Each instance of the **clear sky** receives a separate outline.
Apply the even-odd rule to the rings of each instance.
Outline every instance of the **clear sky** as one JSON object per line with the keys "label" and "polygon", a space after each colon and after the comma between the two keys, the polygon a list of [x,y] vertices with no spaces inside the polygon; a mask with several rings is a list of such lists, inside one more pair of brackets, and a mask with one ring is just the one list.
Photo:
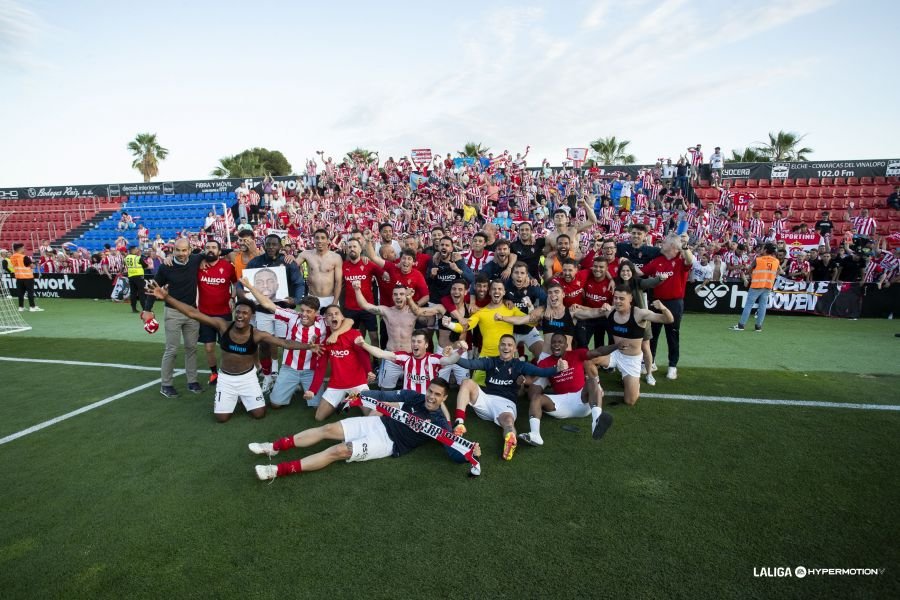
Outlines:
{"label": "clear sky", "polygon": [[0,187],[140,181],[125,146],[138,132],[154,132],[170,153],[157,180],[203,179],[222,157],[255,146],[281,150],[298,172],[318,148],[337,159],[358,145],[396,158],[422,146],[446,153],[475,140],[496,151],[522,152],[530,144],[532,166],[545,157],[559,165],[567,147],[584,147],[593,139],[609,135],[629,140],[639,163],[677,155],[689,145],[721,146],[727,155],[781,129],[807,134],[804,144],[813,148],[812,160],[900,157],[899,1],[763,0],[748,2],[669,0],[538,2],[231,2],[0,1]]}

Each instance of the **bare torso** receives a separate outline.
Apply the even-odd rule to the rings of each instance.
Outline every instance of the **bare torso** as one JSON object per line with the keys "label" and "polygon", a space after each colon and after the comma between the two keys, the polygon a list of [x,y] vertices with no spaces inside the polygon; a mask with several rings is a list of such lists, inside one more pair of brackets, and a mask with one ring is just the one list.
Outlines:
{"label": "bare torso", "polygon": [[307,250],[300,254],[300,259],[306,261],[309,270],[307,282],[310,294],[319,297],[329,297],[335,295],[335,273],[341,271],[341,257],[331,250],[321,254],[314,250]]}
{"label": "bare torso", "polygon": [[401,310],[394,307],[381,307],[381,313],[384,320],[388,336],[386,350],[391,351],[411,351],[411,341],[412,333],[415,328],[416,320],[416,316],[408,307],[404,306]]}

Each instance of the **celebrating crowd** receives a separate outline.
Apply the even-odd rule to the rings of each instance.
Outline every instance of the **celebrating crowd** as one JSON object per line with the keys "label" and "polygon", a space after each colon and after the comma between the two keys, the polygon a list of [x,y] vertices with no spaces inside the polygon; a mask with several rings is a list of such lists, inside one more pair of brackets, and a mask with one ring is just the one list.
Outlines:
{"label": "celebrating crowd", "polygon": [[[463,437],[470,412],[500,428],[503,459],[510,460],[520,442],[542,446],[541,419],[545,414],[559,419],[591,417],[591,435],[600,440],[612,423],[603,406],[603,378],[621,377],[627,405],[638,401],[641,383],[656,385],[658,343],[665,332],[668,380],[677,379],[686,282],[738,281],[769,290],[776,274],[796,280],[864,281],[887,285],[898,282],[898,252],[887,252],[888,240],[874,238],[875,221],[863,210],[854,217],[850,235],[835,239],[827,212],[817,223],[790,225],[791,213],[776,212],[773,222],[764,222],[752,199],[721,186],[718,201],[700,205],[684,179],[695,179],[702,160],[699,144],[688,149],[691,159],[640,170],[636,177],[593,167],[552,169],[546,159],[538,170],[527,168],[528,151],[459,159],[435,157],[425,165],[408,158],[350,157],[338,164],[321,153],[309,162],[293,193],[269,177],[258,191],[240,185],[234,215],[211,215],[203,229],[168,243],[158,240],[131,249],[111,247],[91,260],[92,268],[127,281],[134,311],[140,301],[146,330],[157,331],[153,300],[167,302],[162,394],[174,398],[173,372],[176,350],[185,346],[188,391],[199,392],[196,345],[203,341],[216,390],[214,411],[219,421],[227,421],[240,401],[254,418],[288,405],[298,394],[323,422],[343,408],[360,405],[359,395],[442,425]],[[424,434],[398,429],[383,407],[381,420],[347,419],[269,443],[250,444],[252,452],[269,455],[328,439],[340,442],[331,449],[300,460],[256,468],[261,479],[323,468],[338,459],[361,460],[404,454],[425,441]],[[786,247],[782,235],[811,230],[820,238],[808,254]],[[517,430],[519,402],[528,404],[528,432]],[[459,387],[452,415],[444,403],[452,386]],[[154,274],[145,294],[139,284],[149,272]],[[717,158],[711,172],[718,175],[724,162]]]}

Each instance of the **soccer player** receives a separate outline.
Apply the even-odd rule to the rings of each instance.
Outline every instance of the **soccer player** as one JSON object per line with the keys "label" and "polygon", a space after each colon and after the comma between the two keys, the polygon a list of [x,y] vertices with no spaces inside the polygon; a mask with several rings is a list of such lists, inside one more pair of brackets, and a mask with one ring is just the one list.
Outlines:
{"label": "soccer player", "polygon": [[[358,305],[369,314],[381,316],[385,324],[387,332],[387,341],[386,348],[388,352],[400,351],[409,352],[411,348],[411,339],[415,326],[417,317],[408,304],[408,289],[404,287],[395,287],[392,292],[393,306],[387,307],[373,305],[366,300],[362,292],[362,283],[356,280],[351,283]],[[388,361],[382,361],[378,375],[378,384],[381,389],[394,389],[403,372],[395,363]]]}
{"label": "soccer player", "polygon": [[[558,332],[552,336],[550,344],[550,355],[538,362],[537,366],[542,368],[555,367],[562,358],[570,368],[558,372],[549,379],[545,378],[536,379],[528,388],[529,402],[529,418],[530,432],[519,434],[518,439],[535,446],[540,446],[544,443],[540,433],[541,419],[543,412],[558,419],[592,416],[592,435],[594,439],[600,440],[612,424],[612,415],[602,412],[602,391],[595,377],[585,378],[584,362],[601,355],[598,351],[583,349],[567,350],[566,336]],[[545,388],[549,387],[550,382],[553,387],[553,394],[545,394]]]}
{"label": "soccer player", "polygon": [[[320,308],[318,298],[314,296],[307,296],[301,299],[296,311],[278,307],[244,278],[240,281],[244,287],[251,292],[261,306],[273,311],[275,318],[287,325],[287,339],[316,346],[324,344],[334,344],[339,336],[352,328],[353,323],[352,319],[344,319],[339,329],[333,332],[328,330],[323,317],[319,314]],[[291,398],[298,386],[302,386],[304,393],[310,389],[319,357],[312,350],[289,351],[285,353],[280,373],[270,394],[270,404],[274,410],[289,405]],[[321,398],[321,392],[306,400],[308,407],[318,407]]]}
{"label": "soccer player", "polygon": [[[231,307],[234,285],[237,281],[235,269],[231,262],[220,259],[222,245],[214,238],[205,244],[204,262],[200,266],[197,283],[198,299],[198,310],[206,315],[223,319],[227,321],[231,321]],[[209,385],[215,384],[218,377],[218,367],[215,347],[219,337],[218,330],[201,323],[197,340],[204,345],[210,372]]]}
{"label": "soccer player", "polygon": [[306,350],[318,350],[317,346],[277,338],[250,325],[255,308],[253,304],[245,300],[236,301],[232,322],[203,314],[197,308],[177,300],[169,295],[168,286],[162,287],[152,280],[147,286],[149,293],[189,318],[216,329],[219,334],[219,345],[223,352],[221,376],[217,379],[214,412],[217,422],[226,422],[231,418],[239,398],[249,414],[257,419],[265,417],[265,403],[255,369],[257,346],[264,342],[287,349]]}
{"label": "soccer player", "polygon": [[515,338],[511,333],[502,335],[499,341],[499,355],[471,360],[462,358],[458,358],[458,364],[470,370],[480,370],[486,372],[485,384],[483,388],[470,379],[464,381],[460,386],[457,398],[454,434],[463,435],[466,431],[465,423],[466,408],[471,405],[477,416],[485,420],[492,421],[503,429],[503,444],[502,458],[508,461],[512,459],[517,445],[515,422],[517,414],[516,402],[519,390],[517,383],[519,376],[549,377],[569,368],[565,359],[559,359],[555,367],[542,368],[517,359]]}
{"label": "soccer player", "polygon": [[[340,442],[325,450],[298,460],[280,463],[276,465],[256,465],[255,471],[258,478],[264,481],[287,475],[320,470],[337,461],[360,462],[393,456],[397,457],[405,455],[430,440],[428,436],[388,417],[365,416],[348,418],[319,427],[302,431],[292,436],[279,439],[271,443],[252,443],[248,445],[249,451],[259,455],[275,456],[282,451],[297,447],[306,448],[325,440]],[[389,404],[448,430],[449,425],[440,409],[448,397],[450,384],[439,378],[431,381],[424,395],[408,390],[396,392],[396,401]],[[459,463],[465,462],[463,455],[449,447],[445,448],[451,459]],[[480,447],[476,444],[473,453],[476,457],[481,455]]]}
{"label": "soccer player", "polygon": [[[352,286],[354,282],[359,282],[361,287],[361,293],[369,304],[374,304],[374,292],[372,286],[372,282],[375,277],[380,277],[383,273],[382,269],[372,261],[368,259],[363,260],[362,253],[362,244],[358,239],[352,238],[347,243],[347,256],[342,265],[343,280]],[[378,327],[376,317],[362,308],[357,301],[357,296],[354,288],[345,286],[343,307],[346,311],[346,317],[353,319],[358,328],[364,332],[368,332],[369,338],[373,345],[379,346]]]}
{"label": "soccer player", "polygon": [[[338,408],[342,406],[348,395],[369,389],[368,383],[375,380],[375,375],[371,371],[371,363],[368,355],[364,349],[356,345],[355,340],[362,334],[356,329],[351,329],[338,336],[334,344],[324,346],[322,354],[317,361],[313,380],[309,389],[303,394],[306,401],[314,398],[322,387],[327,366],[331,365],[331,375],[328,386],[320,397],[325,401],[318,404],[315,417],[317,421],[323,421],[334,413]],[[325,309],[325,321],[332,331],[341,330],[346,318],[338,305],[334,304]]]}
{"label": "soccer player", "polygon": [[[257,256],[248,262],[244,268],[249,269],[284,266],[286,271],[289,296],[275,303],[286,308],[292,308],[296,306],[296,301],[304,296],[305,282],[299,268],[295,262],[287,262],[281,252],[282,248],[281,238],[277,235],[271,234],[266,236],[264,243],[265,252]],[[277,361],[273,361],[272,351],[268,343],[259,344],[259,360],[263,377],[262,388],[264,392],[270,391],[274,382],[273,372],[277,372]],[[282,338],[286,335],[285,325],[280,322],[276,323],[273,313],[263,307],[255,313],[256,328]]]}
{"label": "soccer player", "polygon": [[300,254],[297,260],[298,267],[306,263],[308,270],[308,293],[318,298],[320,306],[323,310],[341,296],[343,276],[342,266],[343,262],[340,256],[336,252],[329,250],[329,239],[328,232],[324,229],[317,229],[313,235],[314,248],[305,250]]}
{"label": "soccer player", "polygon": [[621,374],[624,388],[624,402],[629,405],[634,405],[639,398],[642,351],[641,347],[647,322],[663,324],[673,323],[674,317],[668,307],[659,300],[655,300],[650,306],[662,313],[635,307],[633,303],[633,292],[629,286],[621,284],[616,287],[613,298],[614,311],[610,311],[610,307],[599,309],[589,309],[582,307],[575,307],[576,318],[591,318],[608,315],[608,325],[614,343],[595,350],[600,357],[594,361],[603,368],[617,368]]}
{"label": "soccer player", "polygon": [[508,308],[504,302],[506,291],[505,285],[502,281],[496,280],[491,282],[489,289],[489,302],[486,306],[469,316],[466,329],[462,324],[453,322],[449,317],[444,316],[441,323],[449,329],[458,333],[462,333],[467,329],[471,330],[479,326],[482,336],[482,343],[480,355],[484,357],[495,357],[499,355],[499,343],[502,335],[513,335],[513,325],[503,321],[503,317],[522,317],[527,315],[517,308]]}

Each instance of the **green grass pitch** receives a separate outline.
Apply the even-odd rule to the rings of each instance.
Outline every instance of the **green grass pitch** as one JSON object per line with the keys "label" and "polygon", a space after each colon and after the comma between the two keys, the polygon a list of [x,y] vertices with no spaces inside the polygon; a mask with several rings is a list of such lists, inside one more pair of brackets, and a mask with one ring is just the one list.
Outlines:
{"label": "green grass pitch", "polygon": [[[175,379],[181,397],[165,400],[154,385],[0,446],[0,595],[4,598],[782,598],[900,598],[900,481],[895,472],[900,449],[900,411],[738,404],[643,397],[636,407],[608,406],[616,421],[602,442],[590,440],[588,420],[564,422],[543,419],[544,448],[520,447],[511,463],[501,462],[499,429],[470,415],[468,437],[483,443],[483,477],[471,479],[435,443],[402,458],[331,467],[327,470],[263,483],[255,479],[252,466],[268,460],[248,453],[247,442],[270,440],[314,425],[312,414],[298,403],[256,422],[241,413],[224,426],[211,417],[212,389],[198,396],[186,394],[184,376]],[[727,331],[734,318],[687,314],[682,327],[682,358],[677,382],[661,378],[651,393],[900,405],[900,344],[893,321],[850,321],[769,315],[764,333]],[[32,331],[0,337],[0,356],[158,366],[164,336],[147,336],[127,307],[101,302],[47,300],[44,313],[25,314]],[[1,361],[0,438],[159,378],[159,372]],[[754,569],[801,566],[808,568],[885,568],[878,576],[754,577]],[[622,391],[614,376],[600,379],[608,392]],[[520,403],[518,427],[527,430],[527,407]],[[275,458],[291,460],[309,452],[295,449]],[[563,422],[581,426],[580,434],[561,430]]]}

